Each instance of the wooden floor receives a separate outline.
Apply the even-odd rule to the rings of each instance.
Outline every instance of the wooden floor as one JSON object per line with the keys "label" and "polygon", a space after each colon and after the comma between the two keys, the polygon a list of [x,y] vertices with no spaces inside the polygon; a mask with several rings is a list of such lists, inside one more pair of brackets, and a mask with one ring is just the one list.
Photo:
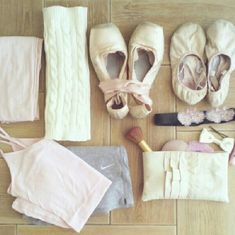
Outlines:
{"label": "wooden floor", "polygon": [[[91,218],[80,234],[85,235],[170,235],[235,235],[234,223],[235,215],[235,169],[229,168],[229,186],[230,204],[224,204],[212,202],[186,201],[176,201],[172,200],[145,202],[141,202],[141,194],[143,186],[142,155],[137,147],[125,140],[123,136],[127,129],[135,125],[141,126],[150,145],[153,149],[158,150],[165,141],[176,138],[186,140],[197,140],[201,127],[180,128],[170,127],[155,127],[152,122],[153,114],[157,112],[166,112],[186,109],[188,107],[176,99],[172,92],[171,85],[171,72],[169,64],[169,46],[170,38],[175,29],[181,24],[189,21],[196,22],[206,27],[215,20],[219,18],[225,18],[235,23],[235,0],[222,0],[218,1],[212,0],[141,0],[137,1],[123,0],[98,0],[94,1],[84,0],[63,0],[59,1],[49,0],[0,0],[0,35],[28,35],[43,37],[43,27],[42,8],[53,5],[62,5],[70,7],[80,5],[89,7],[89,30],[92,25],[101,23],[112,22],[119,27],[127,42],[137,24],[145,20],[151,21],[164,26],[165,44],[165,54],[163,64],[151,92],[154,103],[153,112],[146,120],[134,120],[130,116],[121,121],[111,119],[106,112],[102,93],[97,87],[98,81],[91,66],[92,112],[92,140],[86,143],[76,143],[76,145],[125,145],[128,151],[135,201],[135,208],[129,209],[117,210],[106,216]],[[47,227],[30,225],[20,215],[11,209],[13,198],[6,193],[10,180],[9,172],[4,161],[0,158],[0,235],[71,235],[76,233],[71,231],[57,228],[52,226]],[[44,77],[45,63],[43,58],[40,88],[40,100],[41,120],[37,122],[6,125],[1,125],[12,135],[18,137],[42,137],[44,133],[43,113],[45,92],[45,81]],[[225,105],[235,107],[235,79],[232,79],[230,93]],[[235,137],[235,124],[217,125],[216,128],[222,130],[231,137]],[[209,108],[206,102],[202,102],[195,107],[202,108]],[[10,151],[4,146],[4,151]],[[64,145],[72,144],[63,142]]]}

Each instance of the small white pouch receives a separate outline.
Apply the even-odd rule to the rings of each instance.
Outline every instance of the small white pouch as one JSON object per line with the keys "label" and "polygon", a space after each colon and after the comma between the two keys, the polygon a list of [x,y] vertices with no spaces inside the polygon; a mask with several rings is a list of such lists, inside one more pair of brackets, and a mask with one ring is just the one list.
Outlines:
{"label": "small white pouch", "polygon": [[228,202],[227,174],[228,168],[228,160],[229,154],[225,152],[204,153],[200,152],[169,151],[168,151],[157,151],[153,152],[143,152],[144,176],[144,188],[142,196],[142,201],[147,201],[157,199],[185,199],[206,200]]}

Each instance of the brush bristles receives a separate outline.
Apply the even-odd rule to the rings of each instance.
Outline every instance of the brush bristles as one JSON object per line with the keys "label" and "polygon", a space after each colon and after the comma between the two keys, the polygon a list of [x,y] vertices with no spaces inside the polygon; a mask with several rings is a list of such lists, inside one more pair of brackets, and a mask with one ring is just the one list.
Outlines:
{"label": "brush bristles", "polygon": [[131,141],[138,144],[139,143],[143,140],[143,135],[142,131],[140,127],[134,127],[132,128],[127,132],[125,136]]}

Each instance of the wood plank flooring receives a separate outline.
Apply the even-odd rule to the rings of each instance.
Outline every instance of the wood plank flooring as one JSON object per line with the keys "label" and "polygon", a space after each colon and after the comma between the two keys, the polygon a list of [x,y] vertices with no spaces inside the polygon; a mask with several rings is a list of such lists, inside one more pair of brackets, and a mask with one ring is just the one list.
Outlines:
{"label": "wood plank flooring", "polygon": [[[76,6],[88,6],[88,32],[94,24],[113,22],[119,27],[127,43],[136,25],[145,20],[151,21],[164,27],[165,45],[164,61],[151,91],[151,96],[154,102],[153,111],[149,117],[143,120],[135,120],[129,116],[122,120],[115,120],[110,118],[106,111],[102,94],[98,87],[98,80],[90,64],[91,77],[92,140],[84,143],[63,142],[64,145],[116,145],[121,144],[127,147],[135,200],[135,207],[130,209],[116,210],[108,215],[92,217],[80,234],[85,235],[175,235],[234,235],[235,201],[235,167],[229,169],[229,189],[230,203],[226,204],[211,202],[163,200],[142,203],[141,198],[143,183],[143,169],[141,151],[134,145],[128,141],[123,136],[127,129],[135,125],[141,126],[148,142],[153,149],[159,150],[166,141],[176,138],[186,140],[196,140],[202,127],[192,127],[188,128],[182,127],[157,127],[153,125],[153,114],[157,112],[165,112],[185,110],[188,106],[178,100],[173,94],[171,86],[171,72],[169,58],[169,48],[171,35],[180,24],[189,21],[199,23],[205,28],[218,18],[225,18],[235,23],[235,0],[167,0],[80,0],[0,0],[0,36],[19,35],[43,37],[43,25],[42,8],[54,5],[61,5],[69,7]],[[13,198],[6,193],[10,180],[9,171],[4,160],[0,158],[0,235],[72,235],[77,234],[70,230],[66,230],[50,226],[37,226],[28,224],[21,216],[11,208]],[[40,120],[31,123],[1,124],[11,135],[18,137],[42,137],[44,133],[44,124],[43,115],[45,95],[45,57],[43,54],[40,84]],[[235,107],[235,73],[231,81],[231,88],[225,105]],[[217,129],[222,130],[231,137],[235,137],[235,123],[215,125]],[[194,107],[206,109],[210,107],[204,100]],[[6,146],[0,145],[4,151],[11,151]]]}

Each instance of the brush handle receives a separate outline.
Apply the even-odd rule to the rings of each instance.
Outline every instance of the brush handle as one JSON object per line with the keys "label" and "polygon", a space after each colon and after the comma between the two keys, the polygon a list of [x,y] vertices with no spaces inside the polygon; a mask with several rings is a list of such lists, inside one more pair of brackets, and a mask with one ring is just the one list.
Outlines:
{"label": "brush handle", "polygon": [[152,152],[152,151],[148,144],[143,140],[142,141],[138,143],[138,144],[143,151],[144,152]]}

